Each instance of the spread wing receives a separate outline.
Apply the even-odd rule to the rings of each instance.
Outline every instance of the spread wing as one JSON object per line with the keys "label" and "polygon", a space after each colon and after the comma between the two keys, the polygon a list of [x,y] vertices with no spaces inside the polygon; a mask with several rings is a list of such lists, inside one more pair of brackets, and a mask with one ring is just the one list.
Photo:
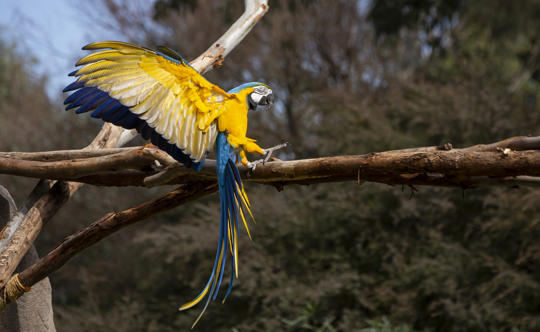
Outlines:
{"label": "spread wing", "polygon": [[66,109],[78,108],[76,112],[81,113],[93,110],[92,116],[128,129],[137,129],[145,139],[149,139],[176,159],[189,167],[199,168],[207,153],[213,147],[217,133],[217,125],[215,119],[223,110],[224,100],[230,97],[225,91],[205,79],[175,52],[166,48],[155,51],[128,43],[107,41],[87,45],[82,49],[91,50],[99,50],[81,59],[76,65],[82,67],[69,75],[78,77],[77,81],[66,87],[64,91],[76,91],[65,100]]}

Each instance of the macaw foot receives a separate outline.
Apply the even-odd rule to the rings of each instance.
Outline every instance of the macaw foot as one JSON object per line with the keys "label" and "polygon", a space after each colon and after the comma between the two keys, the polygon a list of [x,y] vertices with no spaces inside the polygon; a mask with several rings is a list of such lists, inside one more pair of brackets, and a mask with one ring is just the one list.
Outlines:
{"label": "macaw foot", "polygon": [[288,144],[286,141],[285,143],[277,145],[276,146],[265,149],[263,149],[264,154],[262,155],[266,156],[262,159],[256,160],[252,162],[248,162],[246,166],[253,172],[256,168],[258,164],[262,164],[264,165],[271,157],[273,152],[279,149],[286,147]]}
{"label": "macaw foot", "polygon": [[273,147],[268,148],[263,150],[265,157],[263,161],[263,164],[267,162],[270,158],[271,157],[273,152],[277,150],[281,149],[287,146],[288,145],[288,141],[284,143],[280,144]]}
{"label": "macaw foot", "polygon": [[260,159],[252,162],[248,162],[246,166],[253,172],[255,171],[257,165],[262,163],[263,164],[265,163],[264,159]]}

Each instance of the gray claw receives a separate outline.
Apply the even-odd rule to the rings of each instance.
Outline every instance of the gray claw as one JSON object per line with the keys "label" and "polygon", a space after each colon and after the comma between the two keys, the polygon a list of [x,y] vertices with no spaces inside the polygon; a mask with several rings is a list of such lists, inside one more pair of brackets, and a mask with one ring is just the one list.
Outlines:
{"label": "gray claw", "polygon": [[272,147],[265,149],[263,149],[264,154],[265,152],[265,157],[263,161],[263,164],[267,162],[270,158],[271,157],[273,152],[282,148],[286,147],[288,144],[288,142],[286,142]]}
{"label": "gray claw", "polygon": [[254,172],[256,168],[257,164],[263,163],[264,165],[264,159],[258,159],[260,160],[256,160],[252,162],[248,162],[247,167],[252,171],[250,172]]}

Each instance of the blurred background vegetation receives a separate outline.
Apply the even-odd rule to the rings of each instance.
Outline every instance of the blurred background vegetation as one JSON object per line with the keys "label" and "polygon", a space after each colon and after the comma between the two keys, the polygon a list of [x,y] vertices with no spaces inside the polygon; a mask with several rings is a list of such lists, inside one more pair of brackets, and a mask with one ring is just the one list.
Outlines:
{"label": "blurred background vegetation", "polygon": [[[540,331],[540,190],[536,188],[487,188],[468,190],[432,188],[405,188],[374,184],[334,183],[309,186],[289,186],[282,192],[259,185],[247,185],[257,221],[252,243],[245,234],[240,241],[240,278],[225,305],[212,304],[196,329],[200,331],[510,331]],[[279,100],[272,111],[251,116],[249,134],[266,147],[289,140],[291,146],[282,159],[363,153],[408,147],[437,145],[449,142],[458,147],[492,142],[515,135],[540,135],[540,2],[536,0],[509,1],[505,0],[366,0],[362,1],[270,0],[270,11],[218,70],[208,73],[207,78],[228,90],[242,82],[260,80],[271,84]],[[51,276],[57,331],[187,331],[199,309],[178,313],[177,307],[199,293],[211,269],[217,238],[218,200],[214,195],[137,224],[88,249]],[[12,44],[0,42],[0,151],[30,151],[84,147],[98,131],[101,123],[63,111],[61,104],[44,93],[48,78],[36,79],[32,73],[33,56],[16,52]],[[126,35],[126,40],[152,47],[163,43],[191,59],[205,50],[243,11],[243,1],[181,0],[156,0],[151,12],[142,12],[125,0],[103,0],[81,3],[81,15]],[[170,189],[106,188],[85,186],[44,230],[36,245],[43,255],[65,237],[111,210],[121,210]],[[0,180],[21,203],[36,180],[2,176]]]}

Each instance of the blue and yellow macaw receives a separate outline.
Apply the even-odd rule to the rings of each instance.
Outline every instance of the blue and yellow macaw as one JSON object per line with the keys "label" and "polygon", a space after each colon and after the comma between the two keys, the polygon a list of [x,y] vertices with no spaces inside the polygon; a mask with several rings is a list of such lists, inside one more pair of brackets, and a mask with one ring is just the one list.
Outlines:
{"label": "blue and yellow macaw", "polygon": [[75,66],[83,66],[69,75],[78,77],[75,82],[67,86],[63,92],[74,91],[65,101],[66,109],[76,109],[77,114],[92,111],[91,116],[128,129],[136,129],[139,133],[187,167],[200,170],[210,149],[216,144],[217,174],[221,209],[219,239],[216,257],[210,277],[202,292],[193,300],[181,306],[180,310],[191,308],[207,297],[204,307],[194,324],[198,321],[206,309],[211,298],[216,299],[223,278],[227,255],[231,257],[231,273],[229,287],[225,295],[224,300],[232,289],[234,278],[238,276],[238,264],[237,241],[240,220],[249,234],[246,216],[251,216],[250,205],[236,165],[240,162],[248,166],[256,165],[247,161],[246,153],[268,154],[272,149],[264,150],[256,144],[254,140],[247,137],[247,111],[270,107],[273,102],[272,90],[266,84],[255,82],[243,84],[227,92],[206,80],[176,52],[161,46],[157,51],[124,42],[106,41],[86,45],[83,50],[98,50],[82,58]]}

